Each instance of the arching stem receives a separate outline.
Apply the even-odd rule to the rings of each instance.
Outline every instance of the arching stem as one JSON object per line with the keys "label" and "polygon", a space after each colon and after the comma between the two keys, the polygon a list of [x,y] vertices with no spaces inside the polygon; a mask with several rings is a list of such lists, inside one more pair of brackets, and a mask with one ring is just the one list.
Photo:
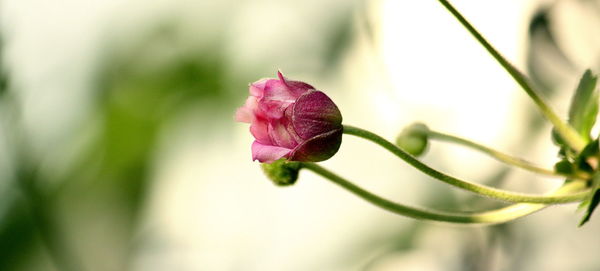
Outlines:
{"label": "arching stem", "polygon": [[[309,170],[336,184],[363,199],[377,206],[393,213],[421,220],[425,220],[465,224],[495,224],[507,222],[530,214],[540,210],[548,206],[543,204],[529,204],[525,203],[515,204],[505,207],[488,211],[469,213],[441,212],[399,204],[383,198],[363,189],[360,187],[324,168],[314,163],[302,163],[301,167]],[[578,191],[585,188],[585,184],[581,182],[569,182],[551,194],[557,196]]]}
{"label": "arching stem", "polygon": [[530,82],[526,76],[522,73],[495,49],[465,18],[461,13],[457,10],[446,0],[438,0],[471,34],[496,60],[526,92],[538,107],[542,114],[552,123],[556,130],[570,147],[577,152],[579,152],[585,147],[586,143],[584,139],[574,130],[574,128],[562,120],[552,109]]}
{"label": "arching stem", "polygon": [[457,144],[468,147],[486,154],[496,159],[509,165],[515,166],[532,172],[549,176],[585,180],[590,178],[590,176],[568,175],[563,175],[552,170],[540,167],[530,162],[523,159],[506,154],[502,152],[483,145],[464,138],[428,129],[428,130],[422,131],[427,134],[429,139],[444,141]]}
{"label": "arching stem", "polygon": [[435,179],[453,186],[476,193],[480,195],[495,199],[509,202],[532,203],[557,204],[581,201],[588,195],[589,191],[579,192],[566,195],[553,195],[549,196],[535,195],[508,191],[474,183],[457,178],[441,172],[430,167],[385,139],[371,132],[352,126],[344,125],[344,133],[366,139],[379,145],[392,153],[415,168]]}

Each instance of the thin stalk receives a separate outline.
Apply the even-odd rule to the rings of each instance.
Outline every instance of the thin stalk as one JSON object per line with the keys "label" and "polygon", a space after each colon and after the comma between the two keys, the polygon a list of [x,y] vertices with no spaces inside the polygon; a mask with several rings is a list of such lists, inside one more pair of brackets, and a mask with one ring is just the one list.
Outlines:
{"label": "thin stalk", "polygon": [[554,195],[548,196],[534,195],[508,191],[474,183],[459,179],[434,169],[423,163],[385,139],[371,132],[352,126],[344,125],[344,133],[366,139],[379,145],[422,172],[440,181],[459,188],[473,192],[480,195],[495,199],[509,202],[532,203],[557,204],[581,201],[588,195],[589,191],[579,192],[566,195]]}
{"label": "thin stalk", "polygon": [[500,161],[532,172],[550,176],[561,177],[566,177],[568,178],[585,180],[587,176],[577,176],[565,175],[555,172],[555,171],[537,166],[530,162],[520,158],[512,156],[467,139],[431,130],[424,131],[428,136],[429,139],[444,141],[461,145],[480,151]]}
{"label": "thin stalk", "polygon": [[457,10],[446,0],[438,0],[472,35],[496,60],[512,77],[525,91],[535,103],[541,112],[553,125],[561,136],[570,147],[577,152],[579,152],[585,147],[586,143],[584,139],[575,131],[573,127],[566,123],[561,119],[541,96],[537,90],[533,86],[524,74],[522,73],[495,49],[464,17],[461,13]]}
{"label": "thin stalk", "polygon": [[[396,203],[378,196],[358,186],[328,170],[314,163],[302,163],[302,167],[311,171],[340,186],[361,198],[381,208],[389,211],[393,213],[421,220],[425,220],[456,223],[467,224],[496,224],[511,221],[530,214],[549,206],[544,204],[535,204],[525,203],[515,204],[505,207],[489,211],[468,213],[464,212],[443,212],[413,207]],[[586,186],[581,182],[571,182],[565,184],[549,196],[558,196],[579,191]]]}

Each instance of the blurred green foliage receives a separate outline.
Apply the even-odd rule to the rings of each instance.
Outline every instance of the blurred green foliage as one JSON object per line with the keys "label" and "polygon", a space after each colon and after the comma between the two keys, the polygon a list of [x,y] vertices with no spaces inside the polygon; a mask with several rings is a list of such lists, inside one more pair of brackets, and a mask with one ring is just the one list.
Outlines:
{"label": "blurred green foliage", "polygon": [[[554,71],[550,66],[555,66],[555,68],[570,70],[575,68],[572,62],[558,43],[555,31],[555,24],[551,13],[554,9],[550,6],[543,6],[538,9],[531,19],[529,25],[528,33],[527,64],[528,73],[532,81],[549,96],[553,95],[557,91],[555,87],[563,77],[557,76]],[[546,61],[555,60],[549,65]]]}
{"label": "blurred green foliage", "polygon": [[[3,256],[0,262],[0,270],[30,270],[34,268],[53,269],[51,262],[46,261],[47,266],[35,267],[30,264],[32,255],[49,253],[59,270],[128,270],[128,257],[132,252],[132,243],[149,188],[152,165],[160,134],[169,121],[194,107],[206,108],[203,112],[213,114],[213,122],[219,122],[232,105],[231,93],[225,87],[239,84],[227,76],[220,48],[189,53],[179,51],[174,44],[165,50],[173,50],[176,54],[170,56],[166,65],[148,66],[148,60],[158,53],[151,45],[161,42],[169,44],[174,37],[161,30],[141,40],[131,55],[107,57],[97,79],[97,95],[87,120],[71,138],[76,141],[79,135],[93,133],[90,140],[80,152],[77,161],[71,164],[57,186],[48,186],[49,178],[38,173],[42,161],[28,153],[27,139],[18,140],[24,144],[17,146],[17,173],[12,189],[15,196],[2,202],[8,206],[0,221],[0,252]],[[0,72],[0,88],[4,94],[7,85],[4,73]],[[98,254],[107,257],[98,259]],[[95,225],[103,225],[100,230]],[[90,242],[100,242],[93,246]]]}
{"label": "blurred green foliage", "polygon": [[[65,144],[78,141],[84,135],[90,137],[57,181],[41,173],[42,159],[31,152],[26,133],[16,129],[8,130],[20,139],[11,153],[14,180],[7,180],[0,193],[0,270],[130,270],[132,257],[140,242],[138,228],[146,206],[147,196],[152,187],[152,171],[162,134],[171,121],[191,111],[209,115],[205,119],[213,122],[199,124],[205,133],[213,133],[212,129],[225,120],[230,121],[233,110],[243,100],[248,82],[265,75],[258,72],[276,67],[282,63],[271,63],[273,67],[256,67],[256,74],[232,74],[223,47],[223,39],[208,48],[193,50],[179,48],[177,32],[168,24],[139,39],[130,51],[109,51],[97,74],[92,107],[85,117],[86,121],[67,138]],[[553,27],[552,6],[545,6],[532,18],[529,29],[528,72],[535,83],[543,87],[549,97],[558,91],[553,88],[562,77],[555,76],[543,59],[558,59],[554,65],[566,70],[574,69],[574,65],[559,45]],[[435,227],[422,222],[413,222],[409,227],[386,233],[375,232],[361,237],[360,245],[341,253],[348,255],[339,259],[337,265],[351,268],[376,248],[380,253],[367,260],[363,266],[366,271],[394,253],[405,253],[417,247],[419,239]],[[527,258],[528,238],[515,238],[516,228],[511,224],[482,229],[483,240],[467,239],[462,252],[464,270],[489,270],[490,260],[486,257],[496,250],[502,250],[513,258],[507,270],[522,270],[520,264]],[[331,72],[340,63],[356,35],[355,9],[343,11],[324,33],[322,51],[316,52],[323,61],[320,72]],[[497,207],[484,205],[480,197],[460,197],[433,189],[423,205],[449,210]],[[4,117],[16,127],[23,124],[11,93],[18,90],[11,89],[10,74],[4,70],[2,43],[0,39],[0,101],[4,109],[17,111]],[[522,145],[527,146],[541,127],[542,119],[532,110],[530,128]],[[491,174],[487,184],[495,186],[506,180],[507,169],[501,168]],[[524,237],[529,229],[520,229]],[[167,45],[157,49],[156,44]]]}
{"label": "blurred green foliage", "polygon": [[[0,192],[3,196],[0,203],[0,270],[103,270],[130,270],[132,257],[138,245],[138,230],[146,205],[147,196],[152,186],[152,174],[161,136],[173,121],[185,114],[204,114],[200,137],[218,133],[224,135],[222,123],[229,123],[235,108],[247,93],[247,83],[265,74],[232,74],[224,51],[223,40],[214,41],[208,48],[196,49],[183,46],[176,25],[167,22],[131,44],[125,49],[106,48],[105,55],[96,75],[91,106],[82,118],[86,120],[64,139],[64,143],[85,142],[77,151],[76,157],[58,177],[43,175],[44,159],[31,151],[29,135],[25,133],[18,106],[13,98],[6,74],[0,68],[0,96],[7,109],[15,110],[8,121],[17,128],[11,134],[18,138],[13,157],[15,177],[8,189]],[[324,58],[323,69],[328,71],[337,64],[351,41],[352,33],[352,11],[347,11],[326,34],[322,51],[314,52]]]}

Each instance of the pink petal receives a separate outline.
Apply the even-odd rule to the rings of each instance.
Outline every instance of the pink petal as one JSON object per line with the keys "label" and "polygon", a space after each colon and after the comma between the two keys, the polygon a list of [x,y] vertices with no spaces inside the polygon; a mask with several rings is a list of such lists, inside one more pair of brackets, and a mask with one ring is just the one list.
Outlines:
{"label": "pink petal", "polygon": [[254,117],[253,112],[249,110],[245,107],[241,107],[239,108],[238,108],[235,114],[235,121],[239,122],[250,123],[251,123]]}
{"label": "pink petal", "polygon": [[279,80],[272,79],[267,81],[264,90],[264,94],[263,99],[270,100],[285,102],[285,101],[289,102],[293,102],[297,97],[287,86],[285,83]]}
{"label": "pink petal", "polygon": [[266,117],[274,119],[278,119],[282,117],[285,110],[291,104],[295,101],[296,97],[282,81],[274,79],[271,79],[266,81],[262,98],[259,99],[259,109]]}
{"label": "pink petal", "polygon": [[294,141],[298,143],[299,144],[303,141],[304,141],[297,133],[294,127],[293,122],[293,106],[290,106],[285,110],[284,117],[287,123],[286,128],[289,134],[293,137]]}
{"label": "pink petal", "polygon": [[273,101],[265,100],[263,99],[259,104],[260,114],[261,114],[266,117],[272,119],[278,119],[283,117],[285,110],[294,102],[289,102]]}
{"label": "pink petal", "polygon": [[277,75],[277,76],[281,82],[282,82],[287,85],[286,80],[286,79],[281,72],[281,71],[278,70]]}
{"label": "pink petal", "polygon": [[250,95],[260,98],[262,97],[264,92],[265,86],[268,80],[274,80],[272,79],[271,79],[266,78],[262,79],[250,84],[249,89]]}
{"label": "pink petal", "polygon": [[311,90],[315,90],[314,87],[306,83],[299,81],[287,81],[287,84],[296,97],[299,97],[304,94]]}
{"label": "pink petal", "polygon": [[271,163],[286,156],[290,154],[291,150],[286,148],[274,146],[266,145],[259,143],[258,141],[254,141],[252,145],[252,159],[264,163]]}
{"label": "pink petal", "polygon": [[250,131],[257,141],[263,144],[267,144],[271,145],[272,143],[271,137],[269,135],[268,130],[269,130],[268,126],[268,122],[267,120],[263,118],[258,117],[253,120],[253,121],[250,127]]}
{"label": "pink petal", "polygon": [[306,93],[307,91],[316,89],[314,87],[306,83],[299,81],[295,81],[287,80],[279,70],[277,74],[280,80],[289,90],[293,95],[297,98]]}
{"label": "pink petal", "polygon": [[311,91],[300,97],[293,106],[292,119],[294,129],[299,136],[304,139],[308,139],[327,132],[341,128],[342,118],[340,111],[330,98],[327,95],[320,91]]}
{"label": "pink petal", "polygon": [[287,129],[287,125],[284,123],[285,119],[280,120],[270,121],[268,128],[269,128],[268,132],[274,145],[292,149],[298,145],[298,142],[294,139],[298,136],[291,135],[289,130]]}
{"label": "pink petal", "polygon": [[235,115],[235,120],[239,122],[242,122],[251,123],[255,116],[254,116],[256,112],[255,112],[258,108],[258,102],[256,98],[256,97],[252,96],[248,97],[243,107],[238,108]]}
{"label": "pink petal", "polygon": [[318,162],[326,160],[330,158],[339,150],[342,140],[343,129],[340,126],[340,128],[311,138],[297,146],[287,158],[292,161],[311,162]]}

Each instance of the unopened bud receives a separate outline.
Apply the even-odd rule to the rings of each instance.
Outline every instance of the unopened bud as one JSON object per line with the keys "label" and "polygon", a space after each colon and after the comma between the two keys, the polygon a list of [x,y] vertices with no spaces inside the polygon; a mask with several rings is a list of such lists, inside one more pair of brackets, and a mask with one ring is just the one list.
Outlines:
{"label": "unopened bud", "polygon": [[428,146],[428,132],[429,130],[427,126],[421,123],[415,123],[405,127],[396,140],[396,145],[407,152],[414,156],[419,156],[423,154],[426,150]]}
{"label": "unopened bud", "polygon": [[293,185],[296,181],[298,177],[299,172],[301,163],[299,162],[288,161],[285,159],[279,159],[270,164],[266,163],[262,163],[261,167],[266,176],[275,184],[279,186],[286,186]]}

